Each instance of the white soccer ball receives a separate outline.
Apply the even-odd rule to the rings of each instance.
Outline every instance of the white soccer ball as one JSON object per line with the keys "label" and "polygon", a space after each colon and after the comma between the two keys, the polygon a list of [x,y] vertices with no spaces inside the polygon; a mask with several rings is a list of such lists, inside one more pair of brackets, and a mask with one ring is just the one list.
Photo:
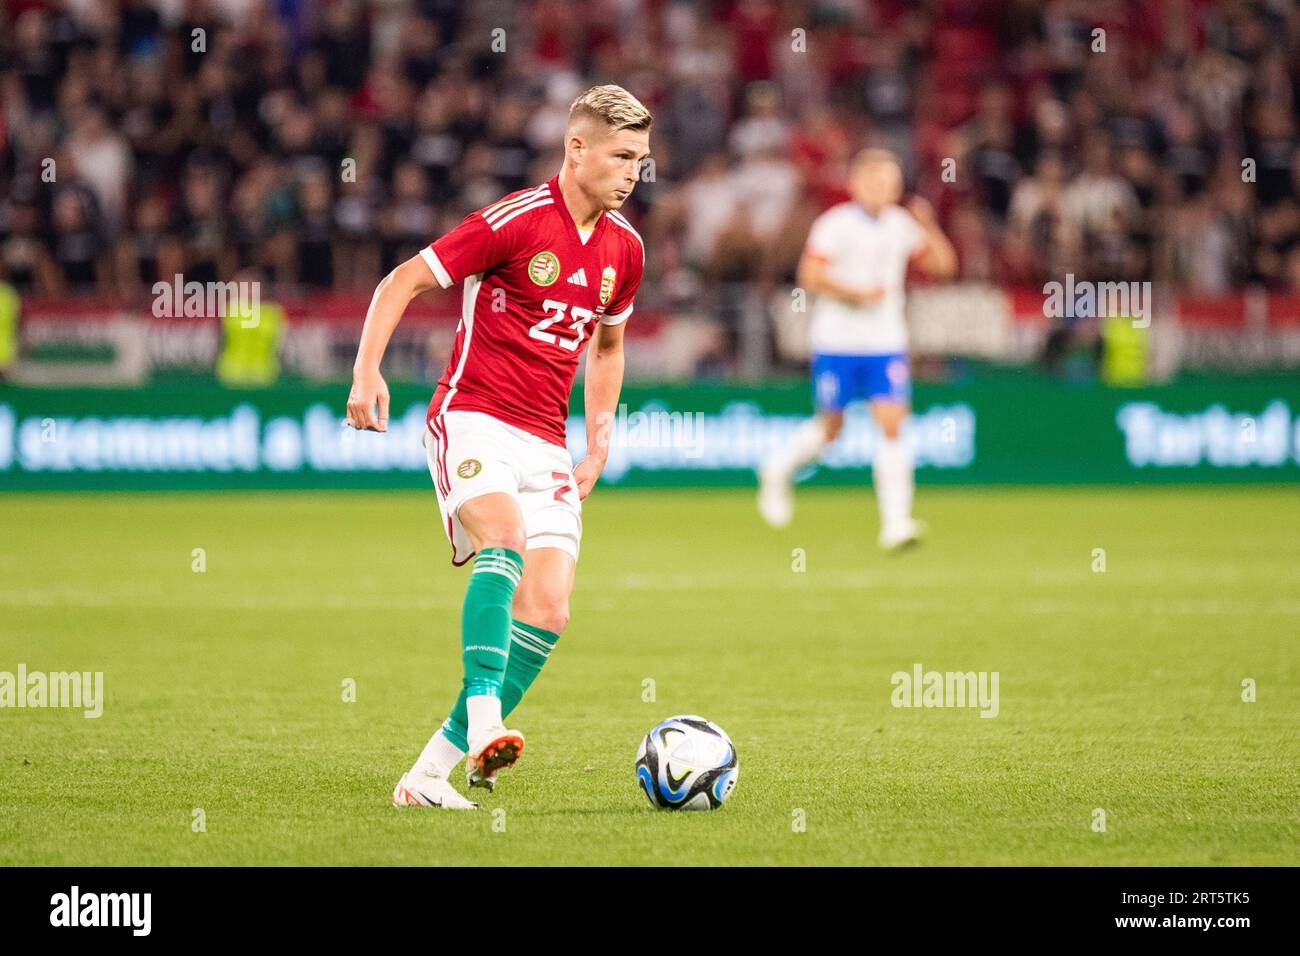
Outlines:
{"label": "white soccer ball", "polygon": [[669,718],[659,723],[645,736],[637,752],[636,776],[643,791],[655,808],[674,810],[710,810],[720,807],[734,788],[738,777],[738,757],[731,739],[719,726],[699,716],[685,715]]}

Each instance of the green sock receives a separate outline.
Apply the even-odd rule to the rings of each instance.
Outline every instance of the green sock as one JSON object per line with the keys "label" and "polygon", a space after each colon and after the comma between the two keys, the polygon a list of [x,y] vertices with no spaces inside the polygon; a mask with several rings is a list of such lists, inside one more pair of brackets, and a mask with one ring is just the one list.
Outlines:
{"label": "green sock", "polygon": [[464,670],[463,688],[466,696],[500,696],[509,655],[511,632],[511,610],[513,595],[522,574],[522,558],[516,551],[503,548],[486,548],[478,553],[466,592],[462,616],[462,658]]}
{"label": "green sock", "polygon": [[[516,707],[541,670],[559,638],[559,634],[514,620],[511,631],[512,642],[501,693],[502,714],[504,719]],[[440,731],[461,750],[467,750],[468,717],[463,688]]]}
{"label": "green sock", "polygon": [[559,638],[559,634],[517,621],[512,621],[511,649],[501,697],[503,717],[508,715],[518,705],[525,693],[539,674]]}

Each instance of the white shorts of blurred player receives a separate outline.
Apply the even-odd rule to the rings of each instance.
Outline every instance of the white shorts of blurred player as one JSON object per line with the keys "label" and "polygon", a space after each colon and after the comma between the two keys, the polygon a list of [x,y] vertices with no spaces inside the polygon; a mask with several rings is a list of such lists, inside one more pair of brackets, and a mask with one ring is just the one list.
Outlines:
{"label": "white shorts of blurred player", "polygon": [[577,561],[582,529],[581,506],[568,450],[481,412],[448,411],[431,420],[423,439],[442,517],[442,523],[453,548],[452,563],[460,567],[474,556],[474,547],[457,514],[464,502],[489,493],[505,493],[516,499],[522,515],[527,549],[554,547],[566,551]]}

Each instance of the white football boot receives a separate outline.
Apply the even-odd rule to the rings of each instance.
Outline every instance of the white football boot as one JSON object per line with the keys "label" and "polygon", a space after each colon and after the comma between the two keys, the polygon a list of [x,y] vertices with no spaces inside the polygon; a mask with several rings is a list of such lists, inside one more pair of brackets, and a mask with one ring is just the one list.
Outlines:
{"label": "white football boot", "polygon": [[910,518],[907,523],[896,528],[882,529],[879,536],[878,541],[880,548],[891,553],[899,553],[919,543],[926,530],[924,523]]}
{"label": "white football boot", "polygon": [[499,725],[488,729],[469,742],[466,758],[467,778],[471,787],[483,787],[491,791],[495,785],[498,771],[513,766],[523,752],[524,738],[520,732]]}
{"label": "white football boot", "polygon": [[775,469],[764,466],[759,472],[758,508],[761,516],[771,526],[778,529],[788,526],[792,520],[794,507],[793,496],[793,483],[790,477]]}
{"label": "white football boot", "polygon": [[391,799],[392,804],[397,807],[414,806],[439,808],[453,810],[475,810],[479,808],[478,804],[467,799],[454,789],[447,779],[430,775],[414,775],[407,773],[400,778],[393,792]]}

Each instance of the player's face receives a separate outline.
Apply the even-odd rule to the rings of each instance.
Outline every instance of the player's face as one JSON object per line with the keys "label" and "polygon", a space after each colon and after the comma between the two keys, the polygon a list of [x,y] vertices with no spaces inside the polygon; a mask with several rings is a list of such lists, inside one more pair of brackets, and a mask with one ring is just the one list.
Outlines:
{"label": "player's face", "polygon": [[902,176],[898,165],[886,162],[875,162],[862,165],[855,171],[852,182],[852,190],[854,199],[867,208],[874,210],[897,203],[902,193]]}
{"label": "player's face", "polygon": [[649,155],[649,131],[625,129],[596,135],[588,144],[576,169],[578,180],[584,191],[595,199],[607,210],[620,208],[628,198],[639,179],[642,161]]}

